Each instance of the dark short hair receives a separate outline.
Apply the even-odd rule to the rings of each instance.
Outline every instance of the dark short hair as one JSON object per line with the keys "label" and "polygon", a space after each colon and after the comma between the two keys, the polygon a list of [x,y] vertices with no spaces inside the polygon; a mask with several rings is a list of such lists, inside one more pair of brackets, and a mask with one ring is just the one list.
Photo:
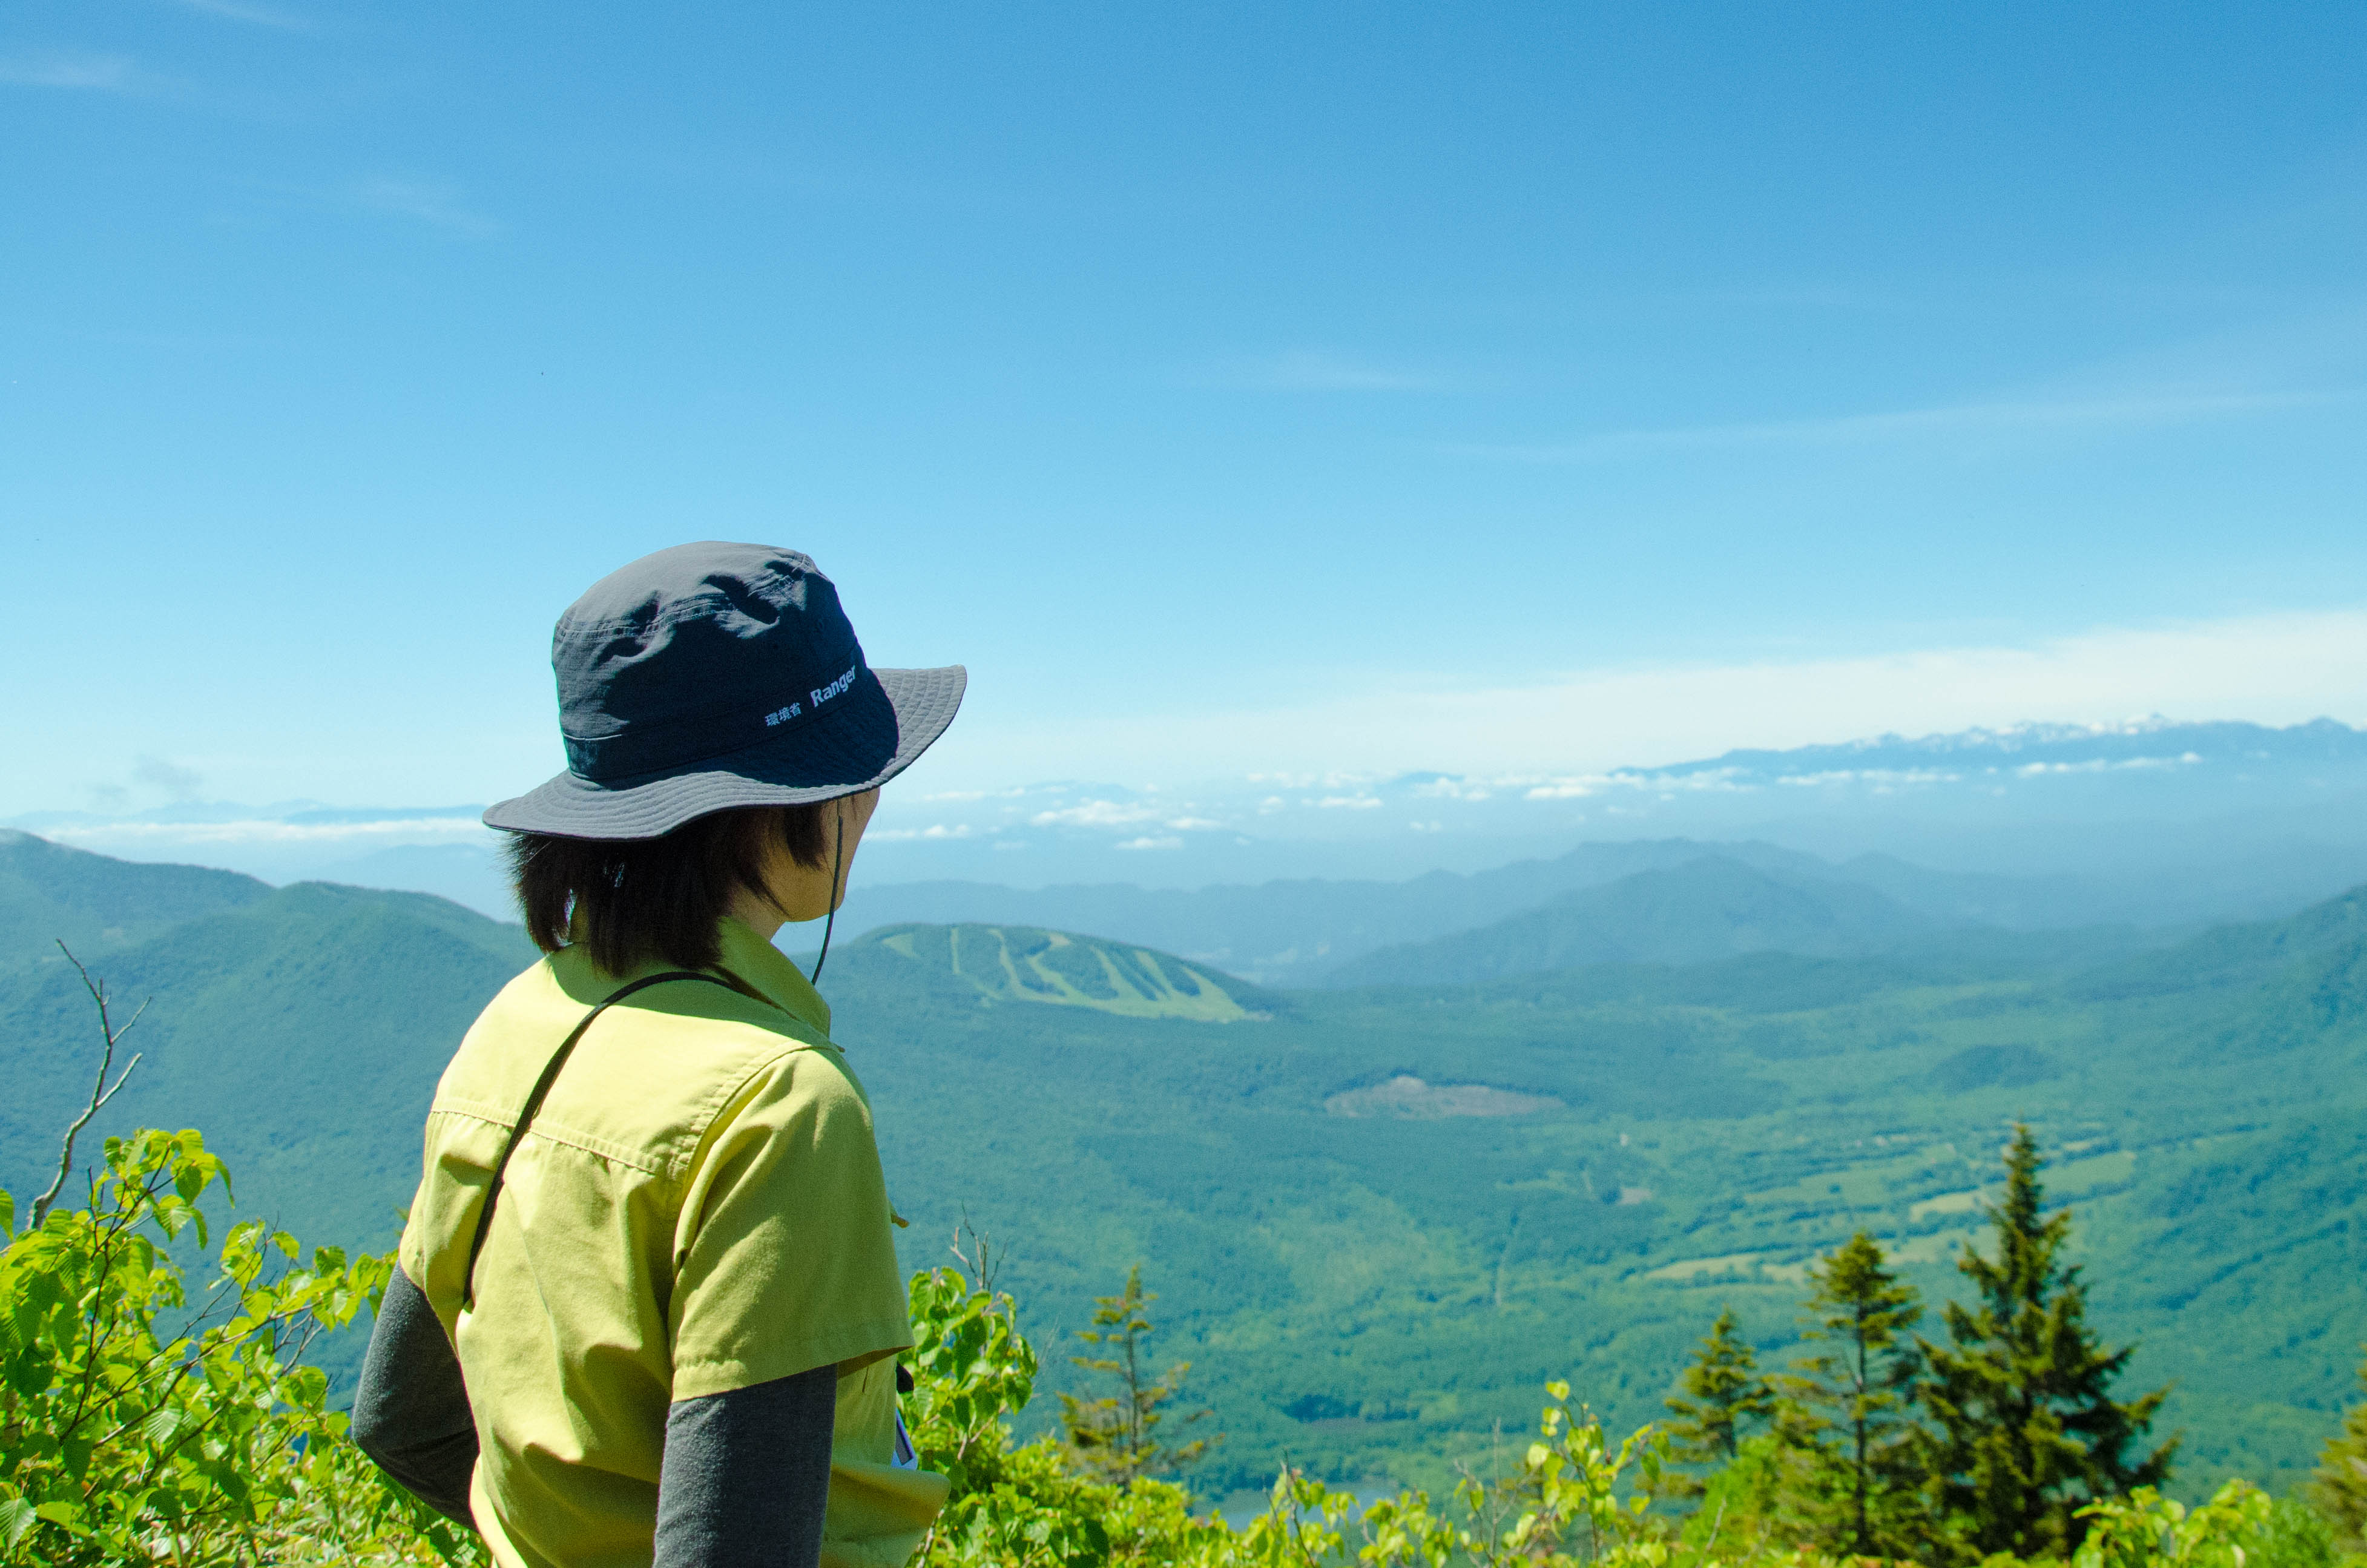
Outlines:
{"label": "dark short hair", "polygon": [[512,832],[507,857],[527,933],[545,953],[579,942],[600,969],[614,975],[657,958],[686,970],[711,967],[719,958],[719,922],[740,888],[769,897],[763,869],[771,845],[782,845],[798,864],[818,869],[828,864],[825,804],[731,810],[699,817],[657,838],[600,841],[524,832]]}

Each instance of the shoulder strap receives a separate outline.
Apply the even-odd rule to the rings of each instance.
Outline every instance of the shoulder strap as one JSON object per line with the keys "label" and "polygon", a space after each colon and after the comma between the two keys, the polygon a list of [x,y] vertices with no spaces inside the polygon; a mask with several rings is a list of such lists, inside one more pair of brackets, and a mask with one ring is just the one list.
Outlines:
{"label": "shoulder strap", "polygon": [[702,981],[739,992],[739,987],[716,975],[680,969],[647,976],[625,984],[591,1009],[554,1051],[532,1089],[494,1165],[470,1249],[464,1285],[463,1306],[473,1306],[474,1270],[486,1241],[510,1156],[533,1119],[570,1055],[593,1022],[607,1008],[651,986],[676,981]]}

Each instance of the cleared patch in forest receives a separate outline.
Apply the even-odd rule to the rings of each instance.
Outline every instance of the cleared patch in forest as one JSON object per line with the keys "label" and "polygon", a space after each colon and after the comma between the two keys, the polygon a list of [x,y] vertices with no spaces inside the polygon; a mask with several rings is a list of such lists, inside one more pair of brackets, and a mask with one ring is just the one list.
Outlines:
{"label": "cleared patch in forest", "polygon": [[1498,1118],[1533,1115],[1563,1108],[1560,1099],[1477,1084],[1433,1085],[1413,1074],[1401,1074],[1384,1082],[1331,1096],[1323,1104],[1331,1115],[1353,1118],[1383,1117],[1421,1119],[1465,1117]]}

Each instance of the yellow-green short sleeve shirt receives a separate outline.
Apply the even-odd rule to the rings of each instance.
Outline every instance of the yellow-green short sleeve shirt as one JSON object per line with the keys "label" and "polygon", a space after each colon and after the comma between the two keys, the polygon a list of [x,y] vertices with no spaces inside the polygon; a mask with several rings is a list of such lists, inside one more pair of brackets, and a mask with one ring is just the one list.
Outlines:
{"label": "yellow-green short sleeve shirt", "polygon": [[666,1406],[836,1363],[842,1378],[824,1562],[882,1568],[909,1555],[944,1499],[943,1478],[892,1467],[894,1377],[883,1358],[912,1343],[885,1186],[863,1087],[828,1037],[829,1012],[792,964],[745,926],[725,920],[720,971],[744,989],[685,980],[651,986],[603,1014],[583,1035],[512,1154],[467,1305],[467,1259],[493,1167],[544,1063],[589,1010],[638,974],[607,975],[574,948],[551,955],[509,984],[473,1025],[442,1079],[427,1123],[423,1176],[400,1256],[454,1339],[479,1429],[472,1508],[495,1558],[505,1564],[640,1567],[650,1562]]}

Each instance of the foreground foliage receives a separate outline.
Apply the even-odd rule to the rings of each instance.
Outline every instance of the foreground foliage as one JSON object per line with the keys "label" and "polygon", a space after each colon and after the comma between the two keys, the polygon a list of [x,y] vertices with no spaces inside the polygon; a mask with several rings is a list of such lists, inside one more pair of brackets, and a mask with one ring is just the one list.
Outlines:
{"label": "foreground foliage", "polygon": [[[349,1258],[250,1222],[231,1227],[215,1249],[203,1203],[229,1176],[197,1132],[144,1131],[109,1142],[85,1207],[53,1209],[0,1251],[0,1564],[482,1563],[481,1545],[385,1481],[347,1439],[344,1415],[327,1407],[327,1379],[300,1359],[312,1339],[374,1309],[393,1266],[391,1256]],[[1283,1470],[1262,1514],[1235,1528],[1147,1462],[1118,1475],[1051,1434],[1021,1443],[1012,1423],[1032,1400],[1039,1365],[1007,1296],[941,1268],[911,1280],[915,1386],[905,1409],[923,1463],[949,1476],[953,1494],[915,1568],[1081,1568],[1102,1563],[1242,1568],[1832,1568],[1865,1561],[1829,1556],[1747,1500],[1783,1443],[1777,1433],[1716,1445],[1732,1460],[1706,1480],[1693,1513],[1654,1506],[1673,1492],[1670,1436],[1648,1426],[1615,1442],[1563,1382],[1553,1382],[1535,1434],[1462,1476],[1443,1501],[1413,1489],[1367,1504],[1299,1470]],[[2317,1517],[2237,1481],[2191,1510],[2146,1488],[2086,1506],[2076,1568],[2335,1568],[2333,1535]],[[1758,1402],[1745,1358],[1732,1381]]]}
{"label": "foreground foliage", "polygon": [[[326,1407],[327,1378],[300,1359],[314,1337],[376,1306],[392,1262],[319,1247],[305,1260],[294,1238],[251,1221],[230,1228],[214,1253],[201,1199],[229,1176],[197,1132],[144,1131],[109,1142],[85,1208],[54,1208],[17,1234],[12,1204],[0,1193],[0,1220],[11,1232],[0,1262],[0,1562],[55,1565],[164,1562],[179,1565],[261,1562],[423,1563],[475,1558],[474,1543],[388,1483],[345,1438],[345,1415]],[[192,1299],[176,1248],[211,1266],[212,1277]]]}
{"label": "foreground foliage", "polygon": [[[1735,1458],[1701,1487],[1702,1507],[1688,1515],[1655,1510],[1654,1497],[1685,1493],[1670,1469],[1670,1436],[1648,1426],[1614,1443],[1563,1381],[1551,1382],[1535,1436],[1493,1473],[1466,1472],[1443,1504],[1414,1489],[1370,1503],[1290,1468],[1278,1474],[1264,1511],[1238,1529],[1213,1514],[1195,1514],[1184,1488],[1143,1473],[1120,1482],[1079,1467],[1054,1435],[1017,1443],[1009,1424],[1033,1393],[1036,1353],[1016,1329],[1013,1301],[938,1268],[912,1280],[917,1387],[907,1406],[923,1463],[953,1478],[953,1495],[915,1568],[1085,1568],[1089,1564],[1173,1563],[1196,1568],[1864,1568],[1876,1559],[1825,1553],[1787,1530],[1780,1513],[1749,1506],[1786,1461],[1784,1438],[1772,1432],[1727,1449]],[[2078,1568],[2337,1568],[2332,1533],[2316,1514],[2237,1480],[2191,1510],[2147,1487],[2083,1506]],[[2019,1560],[1999,1553],[1984,1568],[2013,1568]]]}
{"label": "foreground foliage", "polygon": [[[2339,1546],[2351,1552],[2367,1556],[2367,1402],[2350,1408],[2341,1433],[2327,1441],[2312,1488],[2314,1497],[2335,1528]],[[2358,1372],[2362,1387],[2367,1387],[2367,1361],[2362,1361]]]}

